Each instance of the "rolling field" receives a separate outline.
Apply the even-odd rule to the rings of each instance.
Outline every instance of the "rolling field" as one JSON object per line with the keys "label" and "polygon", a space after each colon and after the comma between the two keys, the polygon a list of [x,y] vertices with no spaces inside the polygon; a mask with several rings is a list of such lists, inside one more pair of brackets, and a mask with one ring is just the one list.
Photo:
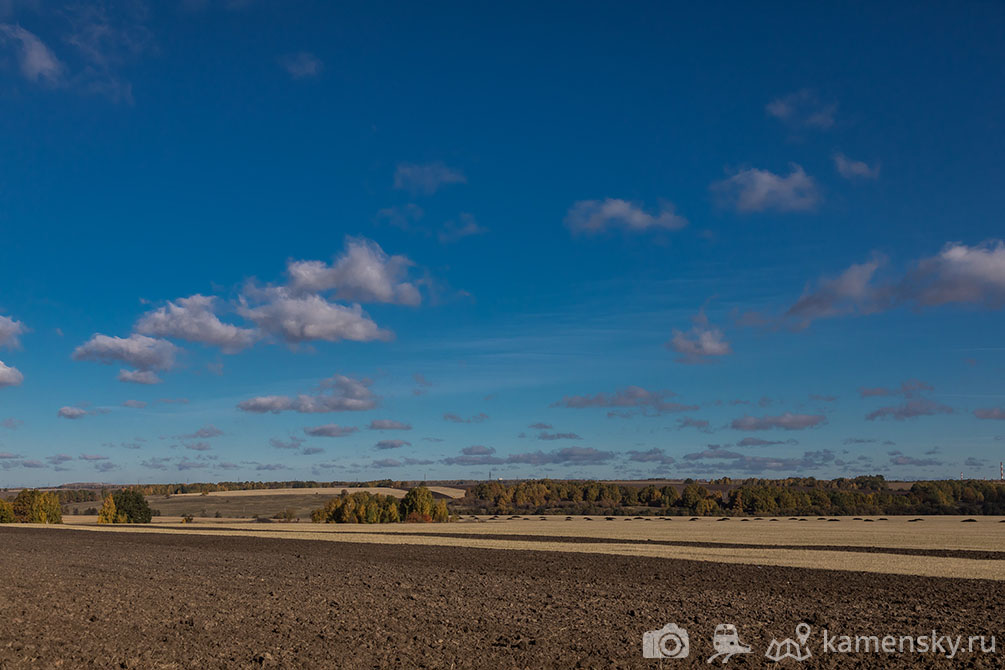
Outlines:
{"label": "rolling field", "polygon": [[891,517],[885,521],[848,518],[755,520],[700,518],[693,521],[681,517],[641,519],[590,517],[467,518],[452,524],[395,524],[377,525],[280,523],[258,524],[236,519],[199,519],[193,524],[181,524],[179,518],[157,517],[154,524],[144,527],[98,526],[94,517],[67,517],[65,527],[102,532],[136,532],[234,536],[378,544],[465,547],[517,551],[545,551],[670,558],[736,564],[779,566],[922,576],[1005,580],[1005,523],[997,517],[980,517],[974,522],[965,522],[963,517],[927,517],[918,522],[908,517]]}
{"label": "rolling field", "polygon": [[[959,657],[876,654],[827,656],[820,642],[823,629],[832,633],[994,635],[1001,637],[1005,594],[997,581],[891,573],[899,562],[936,556],[879,554],[888,570],[854,571],[847,563],[869,552],[820,553],[816,569],[767,564],[768,555],[731,565],[705,553],[698,561],[660,553],[669,547],[647,545],[642,531],[621,520],[624,531],[586,520],[508,521],[367,529],[297,524],[206,523],[183,527],[160,523],[145,527],[98,527],[86,519],[64,527],[0,526],[0,562],[6,573],[0,584],[0,668],[203,668],[463,668],[467,669],[656,668],[658,661],[642,658],[642,634],[673,622],[690,632],[690,658],[666,660],[661,667],[709,667],[705,661],[713,653],[712,632],[719,623],[734,623],[755,653],[730,659],[729,666],[762,667],[771,639],[792,636],[797,622],[811,625],[813,657],[806,668],[1001,668],[1000,655],[969,653]],[[984,558],[955,560],[1002,565],[1001,544],[991,545],[993,519],[968,525],[941,518],[938,533],[964,536],[952,544],[979,547]],[[698,543],[723,522],[675,522],[682,536]],[[841,532],[822,529],[813,541],[836,542]],[[757,533],[743,535],[737,523],[732,540],[764,541]],[[892,543],[915,552],[914,543],[904,534]],[[639,532],[634,545],[622,534]],[[592,523],[611,532],[584,528]],[[796,556],[801,550],[775,549]]]}

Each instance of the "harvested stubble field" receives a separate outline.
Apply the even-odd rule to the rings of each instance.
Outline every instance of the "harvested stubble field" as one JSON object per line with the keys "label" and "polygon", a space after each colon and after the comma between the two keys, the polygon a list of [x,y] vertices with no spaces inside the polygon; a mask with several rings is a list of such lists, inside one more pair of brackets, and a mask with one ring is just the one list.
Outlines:
{"label": "harvested stubble field", "polygon": [[[926,518],[925,522],[805,521],[624,521],[532,517],[434,525],[352,526],[242,523],[232,520],[182,526],[161,522],[148,527],[99,527],[81,518],[64,527],[0,527],[0,561],[10,578],[0,581],[0,668],[197,668],[268,667],[307,668],[655,668],[659,662],[641,658],[641,634],[673,621],[690,631],[691,658],[665,661],[663,667],[706,667],[715,625],[732,622],[757,653],[730,659],[730,666],[761,667],[771,638],[790,637],[800,620],[835,634],[997,634],[997,655],[968,654],[951,661],[931,655],[826,655],[815,636],[811,667],[1001,667],[1004,596],[1000,581],[903,574],[921,560],[921,574],[951,575],[971,564],[973,576],[1005,579],[1005,525],[993,519]],[[784,556],[816,562],[817,570],[770,562]],[[871,527],[889,523],[886,533]]]}

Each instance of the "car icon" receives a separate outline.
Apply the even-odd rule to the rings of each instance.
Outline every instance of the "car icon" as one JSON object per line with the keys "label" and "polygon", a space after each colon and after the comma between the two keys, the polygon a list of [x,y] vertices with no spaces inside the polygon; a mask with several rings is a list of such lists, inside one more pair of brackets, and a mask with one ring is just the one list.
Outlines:
{"label": "car icon", "polygon": [[732,655],[739,654],[751,653],[751,646],[742,644],[739,638],[736,626],[732,624],[721,624],[716,626],[713,637],[713,647],[716,653],[711,656],[706,662],[711,663],[721,656],[721,663],[726,663]]}

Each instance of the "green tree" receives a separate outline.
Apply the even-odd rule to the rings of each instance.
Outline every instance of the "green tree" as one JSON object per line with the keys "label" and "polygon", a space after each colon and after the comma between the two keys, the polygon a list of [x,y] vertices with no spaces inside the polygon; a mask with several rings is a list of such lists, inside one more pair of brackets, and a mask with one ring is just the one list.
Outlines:
{"label": "green tree", "polygon": [[113,494],[113,498],[116,512],[116,516],[124,516],[125,520],[124,523],[150,523],[152,516],[152,511],[144,495],[138,489],[124,489]]}
{"label": "green tree", "polygon": [[402,515],[406,521],[417,522],[428,522],[432,520],[434,501],[432,493],[425,486],[419,486],[409,490],[404,497],[401,503],[401,509]]}
{"label": "green tree", "polygon": [[14,523],[16,520],[14,513],[14,508],[12,503],[8,501],[0,500],[0,523]]}

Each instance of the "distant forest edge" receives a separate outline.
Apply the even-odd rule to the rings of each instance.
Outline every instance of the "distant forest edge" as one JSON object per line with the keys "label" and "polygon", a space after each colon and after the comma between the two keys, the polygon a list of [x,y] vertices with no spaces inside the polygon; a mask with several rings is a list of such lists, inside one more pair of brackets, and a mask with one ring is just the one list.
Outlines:
{"label": "distant forest edge", "polygon": [[[985,480],[953,480],[921,481],[893,488],[881,475],[825,480],[807,478],[688,481],[667,483],[536,480],[505,482],[448,482],[466,491],[465,497],[445,502],[451,515],[474,514],[568,514],[725,516],[790,515],[1005,515],[1005,483]],[[167,496],[183,493],[213,493],[218,491],[358,487],[412,489],[417,483],[386,480],[369,482],[318,482],[314,481],[240,482],[141,485],[129,488],[150,496]],[[52,492],[63,506],[102,500],[121,487],[79,489],[57,489]],[[336,502],[324,512],[325,520],[348,515]],[[408,511],[398,509],[401,520],[408,516]],[[389,509],[390,502],[381,500],[379,505]],[[383,520],[394,513],[384,511]],[[0,497],[13,501],[13,494]]]}

